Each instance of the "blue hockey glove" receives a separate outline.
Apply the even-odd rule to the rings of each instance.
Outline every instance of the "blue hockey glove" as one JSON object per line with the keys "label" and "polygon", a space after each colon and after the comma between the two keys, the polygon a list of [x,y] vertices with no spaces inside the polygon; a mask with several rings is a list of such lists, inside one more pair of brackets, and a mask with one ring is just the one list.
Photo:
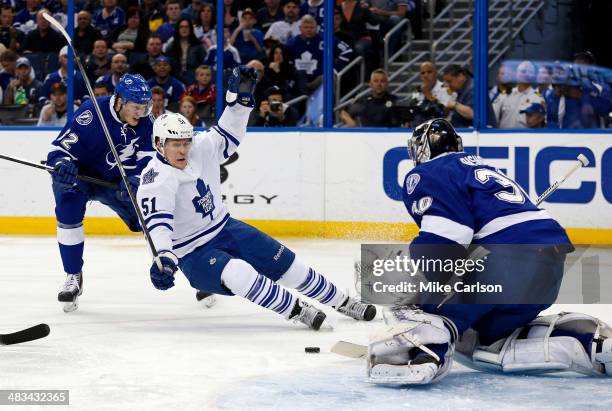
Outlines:
{"label": "blue hockey glove", "polygon": [[232,106],[237,103],[244,106],[253,108],[255,106],[254,93],[257,77],[257,72],[254,68],[248,67],[244,65],[240,65],[232,70],[232,73],[228,81],[228,89],[226,95],[226,100],[229,106]]}
{"label": "blue hockey glove", "polygon": [[[126,186],[123,180],[121,180],[120,185],[120,190],[118,193],[118,197],[120,201],[129,202],[130,200],[129,194],[127,190]],[[136,196],[137,190],[139,186],[140,182],[140,177],[135,175],[133,176],[129,176],[127,179],[133,194]]]}
{"label": "blue hockey glove", "polygon": [[162,270],[160,271],[155,261],[153,263],[150,270],[151,281],[156,288],[160,290],[166,290],[174,286],[174,273],[177,271],[178,259],[173,253],[167,251],[159,254],[159,256],[162,266]]}
{"label": "blue hockey glove", "polygon": [[52,178],[53,182],[65,190],[73,187],[77,185],[77,181],[78,169],[74,163],[70,160],[66,158],[62,158],[57,161],[53,167]]}

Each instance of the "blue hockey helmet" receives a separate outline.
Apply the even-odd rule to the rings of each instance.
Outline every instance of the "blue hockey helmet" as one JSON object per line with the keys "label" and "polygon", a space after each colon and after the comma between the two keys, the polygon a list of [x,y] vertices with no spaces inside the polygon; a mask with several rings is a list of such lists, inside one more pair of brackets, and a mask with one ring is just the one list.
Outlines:
{"label": "blue hockey helmet", "polygon": [[140,74],[124,74],[115,88],[115,95],[121,98],[124,103],[131,102],[146,106],[145,114],[142,116],[147,116],[150,114],[152,107],[152,94],[147,82]]}
{"label": "blue hockey helmet", "polygon": [[446,119],[438,118],[427,121],[416,127],[408,141],[408,149],[410,158],[414,161],[415,166],[425,162],[447,152],[463,152],[463,147],[462,140],[453,127]]}

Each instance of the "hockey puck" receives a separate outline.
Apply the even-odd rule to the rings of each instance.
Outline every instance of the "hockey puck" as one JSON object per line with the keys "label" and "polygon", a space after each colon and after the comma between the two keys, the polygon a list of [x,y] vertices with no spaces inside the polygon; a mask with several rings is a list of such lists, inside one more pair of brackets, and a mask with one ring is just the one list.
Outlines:
{"label": "hockey puck", "polygon": [[308,353],[320,353],[320,347],[305,347],[305,352]]}

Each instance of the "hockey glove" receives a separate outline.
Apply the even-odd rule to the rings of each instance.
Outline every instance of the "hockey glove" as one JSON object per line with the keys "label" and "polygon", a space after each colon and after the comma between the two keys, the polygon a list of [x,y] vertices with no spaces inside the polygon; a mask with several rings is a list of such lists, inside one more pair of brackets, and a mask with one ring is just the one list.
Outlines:
{"label": "hockey glove", "polygon": [[62,158],[57,162],[55,163],[53,172],[52,173],[52,178],[53,182],[63,189],[66,190],[73,187],[77,185],[77,180],[78,170],[75,164],[70,160],[66,158]]}
{"label": "hockey glove", "polygon": [[[140,183],[140,177],[135,175],[133,176],[129,176],[127,179],[133,194],[135,197]],[[120,185],[120,190],[118,193],[118,197],[120,201],[129,202],[130,200],[129,194],[122,178]]]}
{"label": "hockey glove", "polygon": [[162,270],[160,271],[155,261],[153,263],[150,270],[151,281],[156,288],[160,290],[166,290],[174,286],[174,274],[177,270],[178,260],[176,256],[170,252],[166,251],[159,254],[159,256],[162,266]]}
{"label": "hockey glove", "polygon": [[228,89],[226,95],[226,100],[229,106],[232,106],[237,103],[243,106],[250,107],[255,107],[254,92],[258,75],[256,69],[242,65],[241,65],[233,69],[232,73],[228,81]]}

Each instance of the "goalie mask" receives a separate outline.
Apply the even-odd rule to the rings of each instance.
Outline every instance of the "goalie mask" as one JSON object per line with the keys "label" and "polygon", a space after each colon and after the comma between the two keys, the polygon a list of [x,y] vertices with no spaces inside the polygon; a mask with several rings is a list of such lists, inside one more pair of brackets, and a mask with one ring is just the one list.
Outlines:
{"label": "goalie mask", "polygon": [[415,166],[430,160],[442,154],[449,152],[463,152],[462,138],[456,132],[451,124],[445,119],[438,118],[430,120],[416,127],[408,141],[408,150],[410,158],[413,160]]}
{"label": "goalie mask", "polygon": [[180,140],[187,140],[191,141],[193,137],[193,127],[187,119],[182,115],[178,113],[166,112],[155,120],[153,127],[153,145],[160,154],[165,157],[164,148],[167,139]]}

